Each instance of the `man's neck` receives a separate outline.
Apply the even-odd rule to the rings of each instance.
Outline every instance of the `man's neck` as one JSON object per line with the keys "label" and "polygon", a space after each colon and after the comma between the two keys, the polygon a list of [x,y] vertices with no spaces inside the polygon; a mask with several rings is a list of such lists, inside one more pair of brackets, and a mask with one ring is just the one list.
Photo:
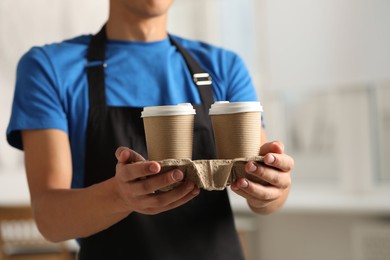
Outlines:
{"label": "man's neck", "polygon": [[132,15],[128,13],[122,12],[115,12],[115,16],[110,12],[109,18],[107,22],[106,31],[108,39],[118,40],[135,41],[146,42],[157,41],[165,39],[167,36],[166,26],[167,22],[167,14],[159,16],[144,18]]}

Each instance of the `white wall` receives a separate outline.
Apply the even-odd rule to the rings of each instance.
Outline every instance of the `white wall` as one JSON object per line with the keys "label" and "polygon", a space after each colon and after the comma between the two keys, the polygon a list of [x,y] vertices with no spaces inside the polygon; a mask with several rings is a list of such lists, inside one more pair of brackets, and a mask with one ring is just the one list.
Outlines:
{"label": "white wall", "polygon": [[73,0],[64,1],[56,0],[38,0],[34,1],[24,0],[12,1],[14,0],[2,0],[0,3],[0,64],[0,104],[1,108],[0,127],[0,174],[6,172],[10,172],[22,164],[21,153],[10,147],[6,144],[5,133],[9,118],[12,100],[15,78],[16,66],[19,59],[31,46],[44,44],[57,41],[74,36],[77,34],[96,32],[107,17],[107,1],[85,0],[81,1]]}
{"label": "white wall", "polygon": [[260,13],[258,20],[262,27],[260,36],[265,48],[262,50],[263,78],[265,86],[272,90],[302,89],[309,90],[313,88],[327,88],[355,84],[364,84],[390,79],[390,35],[388,31],[390,20],[388,13],[390,9],[390,1],[384,0],[332,0],[322,1],[300,0],[291,1],[287,0],[264,0],[256,2]]}

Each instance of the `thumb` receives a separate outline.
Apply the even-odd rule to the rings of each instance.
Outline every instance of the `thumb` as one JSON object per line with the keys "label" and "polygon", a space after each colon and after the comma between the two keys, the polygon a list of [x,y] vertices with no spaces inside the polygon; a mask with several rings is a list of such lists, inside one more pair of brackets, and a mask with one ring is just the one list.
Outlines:
{"label": "thumb", "polygon": [[132,150],[127,147],[123,147],[123,146],[116,149],[115,155],[119,163],[131,163],[139,161],[143,161],[145,160],[141,155],[136,152]]}
{"label": "thumb", "polygon": [[280,141],[276,140],[271,142],[265,143],[265,144],[261,146],[260,151],[260,155],[264,155],[268,153],[274,153],[283,154],[284,152],[284,144]]}

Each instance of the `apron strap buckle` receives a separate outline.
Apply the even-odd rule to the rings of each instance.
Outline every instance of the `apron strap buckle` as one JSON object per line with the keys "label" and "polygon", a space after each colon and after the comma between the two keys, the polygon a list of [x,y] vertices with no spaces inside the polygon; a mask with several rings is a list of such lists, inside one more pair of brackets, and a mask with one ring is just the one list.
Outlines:
{"label": "apron strap buckle", "polygon": [[94,67],[103,66],[105,69],[107,66],[107,65],[104,61],[100,61],[98,60],[96,61],[89,61],[86,65],[87,68]]}
{"label": "apron strap buckle", "polygon": [[212,80],[211,76],[207,73],[197,73],[193,74],[193,81],[194,81],[196,85],[201,86],[206,85],[210,85],[212,84]]}

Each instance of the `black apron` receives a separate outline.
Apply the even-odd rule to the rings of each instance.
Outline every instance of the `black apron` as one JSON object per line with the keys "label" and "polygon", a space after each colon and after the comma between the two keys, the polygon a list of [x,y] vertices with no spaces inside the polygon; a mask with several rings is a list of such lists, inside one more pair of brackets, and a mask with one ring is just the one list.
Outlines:
{"label": "black apron", "polygon": [[[213,192],[201,190],[200,194],[188,203],[172,210],[159,214],[150,216],[134,212],[124,219],[105,230],[89,237],[80,239],[79,259],[153,259],[182,260],[187,259],[202,260],[206,259],[215,260],[233,260],[244,259],[236,232],[231,208],[226,190]],[[84,182],[86,186],[101,182],[114,176],[117,161],[114,154],[116,149],[120,146],[126,146],[138,152],[147,158],[147,154],[143,123],[141,116],[142,107],[110,107],[106,106],[105,87],[105,52],[107,39],[104,26],[99,33],[93,36],[89,46],[87,67],[89,90],[89,110],[87,130],[85,173]],[[213,100],[211,83],[200,67],[190,55],[170,37],[171,42],[183,56],[196,84],[201,96],[202,104],[194,106],[196,110],[194,133],[193,159],[210,159],[215,158],[215,151],[211,125],[208,114],[208,110]]]}

